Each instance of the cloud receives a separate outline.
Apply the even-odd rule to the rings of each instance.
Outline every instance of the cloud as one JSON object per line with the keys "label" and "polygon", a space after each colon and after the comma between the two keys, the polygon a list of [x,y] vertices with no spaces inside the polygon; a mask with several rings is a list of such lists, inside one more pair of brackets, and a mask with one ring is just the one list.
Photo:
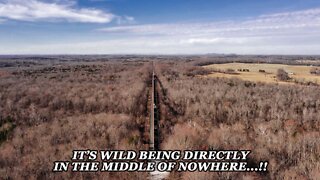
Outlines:
{"label": "cloud", "polygon": [[317,28],[318,30],[320,26],[320,8],[316,9],[312,9],[301,11],[282,13],[267,15],[263,15],[256,18],[248,18],[244,20],[240,21],[207,22],[205,23],[163,24],[153,24],[139,25],[123,26],[103,28],[99,29],[99,31],[111,33],[124,33],[150,35],[194,35],[192,36],[201,35],[221,35],[219,36],[234,35],[240,33],[246,35],[260,35],[265,34],[267,35],[271,33],[276,34],[283,34],[283,32],[293,32],[296,30]]}
{"label": "cloud", "polygon": [[191,38],[189,39],[180,41],[181,44],[199,45],[206,45],[223,44],[244,44],[246,42],[246,38]]}
{"label": "cloud", "polygon": [[[249,54],[319,54],[320,44],[320,8],[306,10],[265,15],[233,21],[190,23],[158,24],[132,25],[122,25],[115,27],[111,27],[100,29],[96,39],[87,40],[80,37],[73,41],[64,40],[48,43],[44,42],[32,43],[11,43],[0,43],[0,54],[32,54],[36,53],[47,54],[129,54],[187,54],[210,53],[226,53]],[[104,34],[107,34],[104,39],[102,38]]]}
{"label": "cloud", "polygon": [[[212,53],[210,52],[223,53],[256,54],[262,53],[265,54],[306,54],[310,53],[315,54],[319,54],[318,48],[320,47],[320,12],[320,8],[314,8],[305,10],[263,15],[255,17],[245,18],[236,21],[232,20],[227,21],[215,22],[183,23],[159,24],[129,25],[103,28],[97,30],[103,33],[114,34],[120,34],[132,43],[134,42],[138,44],[136,47],[142,47],[135,50],[138,52],[151,52],[155,51],[159,53]],[[111,42],[118,44],[120,49],[127,53],[127,48],[132,50],[134,45],[122,44],[121,47],[119,43],[124,41]]]}
{"label": "cloud", "polygon": [[24,0],[0,0],[0,18],[15,20],[26,21],[67,21],[71,22],[94,23],[108,23],[114,19],[115,15],[93,8],[75,8],[75,1],[56,0],[54,1]]}
{"label": "cloud", "polygon": [[134,17],[128,16],[118,16],[117,19],[117,24],[119,25],[130,24],[134,24],[136,22]]}
{"label": "cloud", "polygon": [[132,37],[119,39],[90,41],[76,42],[44,43],[20,44],[12,46],[12,45],[4,43],[0,44],[0,54],[81,54],[185,54],[220,53],[254,54],[319,54],[320,44],[318,43],[320,40],[320,34],[316,36],[288,37],[285,36],[276,38],[256,37],[246,38],[248,37],[208,39],[210,38],[197,39],[177,37]]}

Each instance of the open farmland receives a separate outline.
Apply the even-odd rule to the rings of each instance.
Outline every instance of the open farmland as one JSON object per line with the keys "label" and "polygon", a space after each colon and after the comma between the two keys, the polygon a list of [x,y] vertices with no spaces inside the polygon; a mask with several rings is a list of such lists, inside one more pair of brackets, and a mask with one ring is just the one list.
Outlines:
{"label": "open farmland", "polygon": [[[320,85],[320,76],[311,74],[310,71],[313,66],[299,65],[273,64],[269,64],[261,63],[262,64],[254,63],[227,63],[223,64],[214,64],[205,66],[205,68],[219,70],[223,72],[216,72],[209,75],[209,77],[216,77],[235,78],[239,78],[243,80],[251,81],[255,82],[278,83],[285,84],[297,82],[312,82]],[[278,69],[284,69],[289,75],[292,79],[287,82],[281,82],[276,78],[276,74]],[[224,73],[229,69],[234,70],[234,73]],[[250,71],[248,72],[239,71],[247,68]]]}

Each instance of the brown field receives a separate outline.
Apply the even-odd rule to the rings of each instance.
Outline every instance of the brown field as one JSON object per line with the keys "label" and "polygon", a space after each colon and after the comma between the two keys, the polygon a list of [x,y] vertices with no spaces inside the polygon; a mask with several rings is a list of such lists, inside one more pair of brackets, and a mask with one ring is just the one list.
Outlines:
{"label": "brown field", "polygon": [[[320,76],[310,74],[310,70],[312,66],[293,65],[277,64],[261,64],[241,63],[227,63],[223,64],[216,64],[205,66],[205,68],[212,69],[224,70],[231,69],[235,70],[237,74],[217,73],[210,74],[209,77],[216,77],[235,78],[239,78],[243,80],[251,81],[255,82],[278,83],[283,84],[294,83],[294,81],[301,82],[311,82],[315,83],[320,84]],[[289,82],[281,82],[277,80],[276,75],[278,69],[283,69],[290,74],[288,75],[293,79]],[[239,69],[249,69],[251,72],[242,72],[236,71]],[[265,70],[265,74],[258,71],[260,70]]]}

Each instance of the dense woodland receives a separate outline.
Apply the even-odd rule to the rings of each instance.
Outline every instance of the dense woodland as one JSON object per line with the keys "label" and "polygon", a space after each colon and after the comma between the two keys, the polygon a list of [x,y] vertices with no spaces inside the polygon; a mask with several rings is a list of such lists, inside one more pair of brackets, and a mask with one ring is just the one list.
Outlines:
{"label": "dense woodland", "polygon": [[146,82],[149,77],[149,66],[142,63],[126,63],[104,62],[106,63],[84,64],[74,65],[66,64],[62,66],[39,67],[30,69],[15,70],[9,75],[1,77],[0,86],[1,143],[0,148],[0,177],[11,179],[28,179],[33,178],[46,179],[60,176],[77,179],[82,177],[91,178],[96,177],[124,178],[128,177],[132,178],[145,177],[145,173],[127,174],[101,174],[85,173],[53,174],[51,170],[54,161],[70,159],[73,149],[142,149],[139,127],[143,125],[145,106],[139,102],[144,99]]}
{"label": "dense woodland", "polygon": [[254,165],[260,161],[269,161],[268,173],[171,173],[168,179],[251,179],[315,179],[320,176],[320,98],[320,86],[284,85],[248,82],[239,79],[211,78],[204,76],[211,72],[199,66],[204,64],[240,61],[249,62],[287,63],[294,64],[313,63],[316,67],[320,61],[318,57],[246,56],[185,56],[177,57],[109,56],[41,57],[16,57],[6,60],[7,56],[0,59],[0,150],[0,176],[4,179],[34,179],[71,178],[147,179],[148,173],[70,173],[52,174],[51,169],[54,161],[70,159],[72,149],[143,149],[143,127],[148,119],[147,101],[151,72],[151,59],[156,62],[155,68],[159,83],[157,88],[159,92],[161,117],[160,124],[161,149],[245,149],[252,150],[250,164]]}

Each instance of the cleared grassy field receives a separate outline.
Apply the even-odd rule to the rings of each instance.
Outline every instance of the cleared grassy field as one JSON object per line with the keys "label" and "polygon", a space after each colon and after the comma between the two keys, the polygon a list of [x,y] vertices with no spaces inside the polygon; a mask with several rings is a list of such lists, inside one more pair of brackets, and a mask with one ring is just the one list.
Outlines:
{"label": "cleared grassy field", "polygon": [[[260,64],[238,63],[227,63],[225,64],[216,64],[205,66],[205,68],[221,70],[224,71],[228,69],[233,69],[238,74],[215,73],[209,75],[209,77],[222,77],[231,78],[236,77],[245,80],[257,82],[276,83],[294,83],[294,80],[301,82],[312,82],[320,84],[320,76],[310,74],[311,66],[298,66],[294,65],[274,64]],[[289,82],[279,82],[275,77],[278,69],[282,69],[281,68],[288,72],[290,77],[293,79]],[[237,69],[249,69],[249,72],[241,72]],[[266,72],[259,72],[259,70],[263,70]]]}

